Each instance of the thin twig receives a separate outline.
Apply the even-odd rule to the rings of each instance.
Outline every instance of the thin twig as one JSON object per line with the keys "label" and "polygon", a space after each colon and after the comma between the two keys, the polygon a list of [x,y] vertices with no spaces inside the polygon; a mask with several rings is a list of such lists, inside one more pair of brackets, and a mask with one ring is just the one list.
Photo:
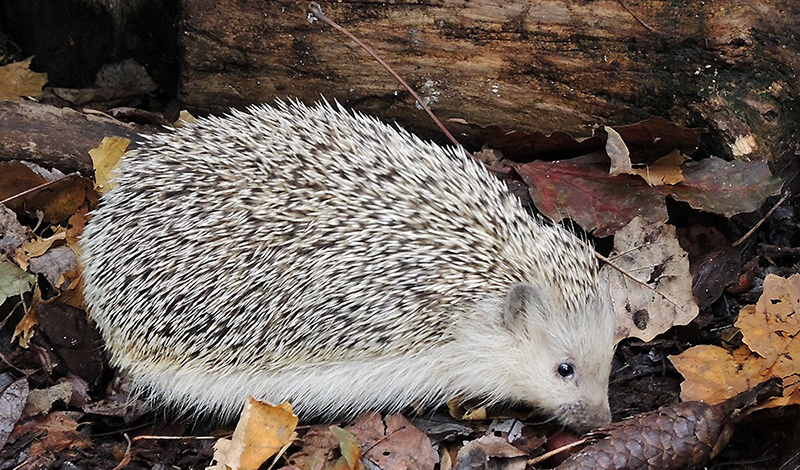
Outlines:
{"label": "thin twig", "polygon": [[526,462],[528,466],[532,466],[544,461],[548,459],[554,455],[559,454],[565,451],[584,444],[588,441],[588,438],[583,438],[578,440],[547,452],[529,460]]}
{"label": "thin twig", "polygon": [[604,256],[599,253],[595,252],[595,256],[607,264],[611,267],[619,272],[624,276],[648,289],[652,291],[673,305],[680,310],[684,311],[683,307],[682,307],[677,303],[645,282],[638,279],[622,268],[617,265],[609,258]]}
{"label": "thin twig", "polygon": [[648,25],[625,4],[623,0],[618,0],[619,4],[633,17],[641,24],[647,29],[654,32],[653,28]]}
{"label": "thin twig", "polygon": [[786,201],[786,200],[791,193],[787,190],[780,199],[750,230],[732,244],[733,247],[736,247],[742,243],[754,233],[775,211],[782,203]]}
{"label": "thin twig", "polygon": [[127,442],[127,448],[122,458],[119,463],[115,466],[113,470],[121,470],[129,464],[131,460],[131,451],[132,443],[130,438],[127,433],[123,434]]}
{"label": "thin twig", "polygon": [[447,129],[443,124],[433,113],[416,92],[409,86],[405,80],[401,77],[371,48],[347,30],[330,19],[322,12],[321,7],[318,2],[310,2],[308,6],[308,11],[318,19],[342,33],[352,40],[369,54],[382,66],[406,89],[452,143],[467,155],[471,156]]}
{"label": "thin twig", "polygon": [[221,437],[215,436],[172,436],[150,435],[139,435],[141,436],[136,436],[132,439],[133,441],[146,440],[201,440],[218,439]]}
{"label": "thin twig", "polygon": [[47,182],[26,190],[11,196],[1,201],[0,200],[0,204],[4,204],[8,202],[31,193],[47,187],[52,185],[56,183],[67,179],[75,175],[73,173]]}
{"label": "thin twig", "polygon": [[648,244],[637,246],[636,246],[627,250],[613,255],[608,257],[610,260],[614,260],[633,252],[642,250],[645,247],[649,245],[649,243],[646,243]]}

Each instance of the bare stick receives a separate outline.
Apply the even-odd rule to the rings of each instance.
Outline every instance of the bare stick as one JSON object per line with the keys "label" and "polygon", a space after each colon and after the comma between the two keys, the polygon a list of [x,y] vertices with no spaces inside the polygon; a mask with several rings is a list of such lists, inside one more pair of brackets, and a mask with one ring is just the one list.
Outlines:
{"label": "bare stick", "polygon": [[409,86],[405,80],[401,77],[371,48],[347,30],[330,19],[322,12],[321,7],[318,2],[310,2],[308,8],[309,12],[322,22],[327,24],[345,35],[352,40],[368,53],[396,79],[415,99],[418,103],[451,142],[459,149],[466,154],[471,156],[447,129],[428,107],[417,93]]}
{"label": "bare stick", "polygon": [[5,199],[0,202],[0,204],[4,204],[8,202],[36,191],[43,189],[56,183],[68,179],[74,175],[74,173],[47,182],[34,187],[16,194]]}
{"label": "bare stick", "polygon": [[132,441],[147,440],[205,440],[218,439],[221,437],[215,436],[174,436],[152,435],[141,435],[133,438]]}
{"label": "bare stick", "polygon": [[617,265],[609,258],[604,256],[599,253],[595,252],[595,256],[619,272],[624,276],[650,290],[670,303],[683,312],[685,310],[677,303],[645,282],[636,278],[627,271]]}
{"label": "bare stick", "polygon": [[546,460],[554,455],[559,454],[563,452],[578,446],[585,444],[589,439],[585,437],[578,440],[560,447],[552,450],[536,457],[528,460],[526,465],[532,466],[537,464]]}
{"label": "bare stick", "polygon": [[653,32],[653,28],[651,27],[647,24],[638,16],[625,4],[623,0],[618,0],[619,4],[634,18],[647,29]]}
{"label": "bare stick", "polygon": [[750,230],[732,244],[733,247],[736,247],[742,243],[754,233],[775,211],[788,197],[790,194],[790,192],[786,190],[781,198]]}

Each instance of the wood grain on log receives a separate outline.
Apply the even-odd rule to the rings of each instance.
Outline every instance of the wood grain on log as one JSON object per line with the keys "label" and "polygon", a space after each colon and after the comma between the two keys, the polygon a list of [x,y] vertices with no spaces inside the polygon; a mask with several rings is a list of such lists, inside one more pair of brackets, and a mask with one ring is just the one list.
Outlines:
{"label": "wood grain on log", "polygon": [[[630,124],[658,114],[682,125],[710,128],[709,151],[725,156],[749,159],[768,159],[798,140],[798,92],[800,5],[796,0],[681,2],[651,0],[435,1],[362,1],[322,2],[324,13],[365,40],[427,99],[440,119],[457,118],[480,125],[496,124],[505,128],[546,132],[561,130],[580,136],[589,135],[593,126]],[[371,114],[395,120],[425,136],[442,138],[398,84],[359,48],[327,26],[309,20],[305,2],[287,1],[255,2],[236,0],[182,0],[180,97],[188,107],[209,113],[292,96],[311,102],[326,97]],[[475,129],[451,122],[448,126],[469,143],[475,136]]]}
{"label": "wood grain on log", "polygon": [[68,108],[60,108],[28,101],[0,101],[0,161],[25,160],[35,162],[47,168],[57,168],[65,173],[78,171],[85,175],[92,175],[94,170],[91,158],[88,151],[99,146],[104,137],[118,136],[128,138],[134,142],[128,148],[133,148],[143,129],[139,126],[123,123],[112,118],[96,114],[87,114]]}

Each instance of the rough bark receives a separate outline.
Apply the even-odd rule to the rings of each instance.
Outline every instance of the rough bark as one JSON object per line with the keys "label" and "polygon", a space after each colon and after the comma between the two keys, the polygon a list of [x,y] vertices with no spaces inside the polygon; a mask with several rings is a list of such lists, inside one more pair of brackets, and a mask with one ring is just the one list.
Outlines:
{"label": "rough bark", "polygon": [[[629,124],[657,114],[682,125],[708,127],[711,131],[705,143],[713,154],[748,159],[771,159],[798,139],[798,92],[800,3],[793,0],[674,2],[663,0],[596,0],[495,1],[491,0],[380,2],[346,1],[321,3],[324,12],[370,44],[429,101],[440,119],[458,118],[470,123],[548,133],[558,129],[581,137],[590,134],[592,126]],[[395,120],[428,137],[440,136],[397,83],[358,47],[326,25],[309,21],[305,2],[284,1],[262,2],[238,0],[183,0],[180,27],[181,66],[180,97],[188,107],[211,112],[292,96],[312,102],[322,95],[368,113]],[[476,130],[451,121],[448,126],[465,140],[475,142]]]}
{"label": "rough bark", "polygon": [[124,123],[103,115],[82,113],[69,108],[60,108],[28,101],[0,101],[0,161],[19,160],[28,160],[49,168],[56,168],[66,173],[78,171],[85,175],[93,175],[93,165],[88,151],[100,145],[104,137],[118,136],[127,138],[133,141],[129,148],[133,148],[142,132],[148,133],[140,126]]}

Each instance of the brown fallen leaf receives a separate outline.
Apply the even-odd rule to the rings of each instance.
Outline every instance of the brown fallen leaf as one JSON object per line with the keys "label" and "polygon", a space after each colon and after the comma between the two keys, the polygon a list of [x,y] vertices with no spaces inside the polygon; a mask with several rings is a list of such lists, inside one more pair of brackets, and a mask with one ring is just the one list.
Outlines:
{"label": "brown fallen leaf", "polygon": [[[15,213],[3,205],[0,205],[0,252],[5,253],[13,252],[23,244],[29,237],[29,229],[20,224]],[[0,296],[0,304],[4,301]]]}
{"label": "brown fallen leaf", "polygon": [[633,168],[630,173],[640,176],[649,186],[672,185],[678,184],[685,179],[681,165],[690,158],[676,150],[669,154],[644,167]]}
{"label": "brown fallen leaf", "polygon": [[49,413],[54,403],[59,401],[66,405],[69,403],[74,391],[72,382],[65,380],[48,388],[31,390],[26,401],[24,412],[27,417],[39,414],[44,414]]}
{"label": "brown fallen leaf", "polygon": [[[455,468],[461,470],[493,468],[512,470],[522,470],[526,468],[527,454],[519,449],[510,444],[506,438],[492,435],[487,435],[469,442],[458,451],[456,464]],[[493,465],[487,467],[488,462],[493,462]]]}
{"label": "brown fallen leaf", "polygon": [[586,230],[599,237],[611,235],[638,216],[650,223],[667,221],[666,200],[668,196],[691,205],[694,209],[730,216],[740,213],[756,211],[767,198],[779,192],[782,184],[781,180],[773,176],[764,162],[726,161],[713,157],[698,162],[690,161],[680,166],[683,177],[678,183],[653,186],[637,175],[621,174],[610,177],[608,157],[602,152],[558,162],[535,161],[514,166],[527,185],[536,207],[548,217],[556,221],[569,217]]}
{"label": "brown fallen leaf", "polygon": [[78,431],[79,424],[68,412],[52,412],[43,417],[34,419],[32,431],[41,437],[32,444],[26,460],[17,469],[29,469],[44,468],[47,462],[54,460],[56,456],[69,449],[83,449],[88,447],[89,443],[83,435]]}
{"label": "brown fallen leaf", "polygon": [[29,270],[34,273],[43,275],[50,285],[57,289],[63,281],[64,275],[68,273],[73,272],[78,268],[78,256],[69,246],[65,245],[53,247],[40,256],[30,258],[29,263]]}
{"label": "brown fallen leaf", "polygon": [[17,100],[23,97],[30,97],[37,98],[42,96],[42,89],[48,80],[47,74],[35,72],[29,69],[33,56],[22,61],[8,64],[4,66],[0,67],[0,100]]}
{"label": "brown fallen leaf", "polygon": [[759,403],[781,392],[780,380],[770,380],[717,405],[691,401],[662,407],[655,411],[632,417],[593,432],[588,437],[598,440],[565,460],[556,470],[602,470],[606,469],[651,470],[670,470],[687,469],[702,465],[721,451],[731,438],[736,421],[758,407]]}
{"label": "brown fallen leaf", "polygon": [[21,416],[29,395],[29,386],[26,378],[22,378],[10,383],[0,393],[0,450],[4,447],[15,425]]}
{"label": "brown fallen leaf", "polygon": [[681,386],[681,398],[685,400],[701,400],[711,403],[718,403],[773,376],[786,378],[787,386],[782,397],[777,397],[762,405],[766,407],[800,404],[800,382],[789,378],[800,376],[800,340],[797,336],[800,326],[800,274],[796,274],[787,279],[768,274],[764,281],[764,291],[756,305],[745,306],[741,311],[736,325],[742,332],[745,345],[731,351],[712,345],[702,345],[689,348],[680,355],[668,357],[685,379]]}
{"label": "brown fallen leaf", "polygon": [[[608,285],[617,326],[616,341],[629,337],[636,337],[648,342],[674,325],[686,325],[700,312],[692,296],[692,281],[687,254],[680,246],[676,237],[674,227],[660,223],[649,223],[640,218],[635,218],[630,224],[616,234],[614,241],[614,250],[608,258],[614,266],[607,264],[601,268],[601,277]],[[635,277],[639,282],[632,280],[629,276]]]}
{"label": "brown fallen leaf", "polygon": [[632,163],[630,159],[630,153],[624,141],[618,132],[608,126],[604,126],[607,136],[605,147],[606,154],[610,157],[610,166],[609,175],[614,176],[625,173],[631,174],[632,168]]}
{"label": "brown fallen leaf", "polygon": [[406,469],[421,470],[433,470],[436,460],[436,454],[432,446],[430,439],[410,422],[401,414],[393,414],[382,418],[377,414],[363,416],[356,420],[346,428],[356,436],[362,445],[363,453],[363,458],[371,462],[383,470],[402,470]]}
{"label": "brown fallen leaf", "polygon": [[41,295],[41,291],[37,283],[33,291],[33,298],[22,319],[17,323],[12,337],[12,341],[19,338],[19,345],[24,348],[28,348],[30,344],[30,340],[34,334],[35,328],[38,324],[38,308],[42,300]]}
{"label": "brown fallen leaf", "polygon": [[288,447],[298,435],[294,432],[298,422],[298,417],[293,413],[291,405],[287,402],[275,406],[249,397],[240,417],[233,435],[230,439],[219,439],[214,447],[214,455],[213,459],[216,463],[209,467],[209,470],[256,470],[269,458]]}
{"label": "brown fallen leaf", "polygon": [[300,449],[286,458],[287,463],[293,468],[300,470],[320,470],[332,465],[340,456],[339,440],[335,437],[331,431],[330,426],[324,425],[316,425],[310,427],[300,441]]}
{"label": "brown fallen leaf", "polygon": [[691,225],[693,226],[677,228],[677,232],[681,247],[688,252],[692,279],[692,289],[694,297],[701,310],[710,306],[719,298],[728,286],[739,281],[742,265],[741,253],[715,228],[701,225]]}
{"label": "brown fallen leaf", "polygon": [[88,205],[95,207],[97,197],[89,180],[76,174],[65,175],[57,170],[47,170],[31,162],[9,161],[0,163],[0,198],[7,207],[18,213],[25,213],[53,224],[60,223],[72,216],[80,207]]}
{"label": "brown fallen leaf", "polygon": [[47,238],[43,238],[36,236],[33,238],[25,241],[20,248],[18,248],[14,256],[14,261],[23,269],[27,269],[29,264],[30,258],[41,256],[57,241],[66,239],[66,233],[62,230]]}
{"label": "brown fallen leaf", "polygon": [[88,322],[86,312],[81,309],[55,301],[50,300],[44,303],[39,304],[38,313],[39,330],[47,341],[48,345],[57,355],[61,364],[65,366],[70,373],[83,379],[93,388],[101,378],[104,371],[104,363],[102,353],[102,340],[97,330]]}

